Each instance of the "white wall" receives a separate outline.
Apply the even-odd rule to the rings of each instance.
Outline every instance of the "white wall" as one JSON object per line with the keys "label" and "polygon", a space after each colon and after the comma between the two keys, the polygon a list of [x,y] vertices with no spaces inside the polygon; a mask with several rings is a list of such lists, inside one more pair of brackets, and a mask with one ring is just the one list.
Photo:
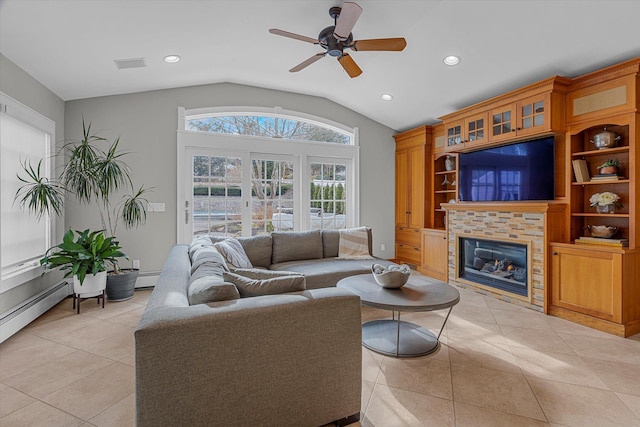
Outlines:
{"label": "white wall", "polygon": [[[391,259],[394,255],[394,149],[393,130],[337,104],[322,98],[227,83],[216,84],[86,99],[66,102],[65,123],[65,137],[77,139],[81,136],[81,120],[92,122],[92,130],[101,130],[100,135],[111,140],[120,135],[120,147],[132,153],[126,161],[134,169],[133,178],[135,184],[156,187],[148,198],[149,202],[166,202],[166,211],[162,213],[150,213],[144,226],[131,231],[119,230],[117,234],[125,252],[133,259],[141,260],[141,271],[160,271],[169,249],[176,241],[176,145],[177,109],[181,106],[188,109],[216,106],[253,106],[270,107],[279,106],[285,109],[316,115],[353,127],[358,127],[360,132],[360,224],[373,227],[375,255]],[[75,229],[98,228],[100,223],[95,210],[89,207],[68,205],[66,211],[66,225]],[[387,247],[385,252],[380,251],[381,243]]]}
{"label": "white wall", "polygon": [[[0,53],[0,91],[53,121],[56,125],[56,142],[64,138],[64,124],[65,106],[64,101]],[[0,297],[0,314],[8,310],[49,287],[60,279],[60,273],[38,278],[2,293]],[[64,228],[63,218],[57,222],[57,236],[61,240]]]}

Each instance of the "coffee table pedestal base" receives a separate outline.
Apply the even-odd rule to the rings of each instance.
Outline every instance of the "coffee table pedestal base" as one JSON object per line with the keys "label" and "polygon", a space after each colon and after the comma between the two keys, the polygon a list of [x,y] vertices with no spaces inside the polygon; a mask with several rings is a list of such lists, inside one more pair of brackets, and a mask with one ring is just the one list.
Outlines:
{"label": "coffee table pedestal base", "polygon": [[417,357],[427,355],[437,350],[439,345],[439,341],[435,334],[428,330],[418,325],[403,321],[386,319],[384,320],[375,320],[363,324],[362,331],[362,342],[365,347],[373,351],[386,355],[398,357]]}

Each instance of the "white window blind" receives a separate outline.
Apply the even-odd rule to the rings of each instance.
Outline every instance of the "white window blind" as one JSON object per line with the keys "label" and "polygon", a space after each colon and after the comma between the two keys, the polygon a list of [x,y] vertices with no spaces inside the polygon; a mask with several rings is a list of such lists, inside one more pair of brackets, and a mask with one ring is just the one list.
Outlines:
{"label": "white window blind", "polygon": [[[35,214],[22,210],[18,201],[13,202],[16,192],[23,183],[18,180],[17,175],[26,176],[21,164],[28,160],[36,168],[38,163],[42,158],[42,166],[45,176],[52,177],[51,155],[55,128],[53,122],[5,95],[0,94],[0,146],[1,150],[0,171],[1,182],[0,203],[0,262],[2,274],[3,289],[6,288],[6,281],[10,279],[15,283],[16,276],[28,270],[33,270],[38,264],[38,260],[51,244],[51,218],[44,216],[38,220]],[[29,280],[34,274],[23,277],[22,281]]]}

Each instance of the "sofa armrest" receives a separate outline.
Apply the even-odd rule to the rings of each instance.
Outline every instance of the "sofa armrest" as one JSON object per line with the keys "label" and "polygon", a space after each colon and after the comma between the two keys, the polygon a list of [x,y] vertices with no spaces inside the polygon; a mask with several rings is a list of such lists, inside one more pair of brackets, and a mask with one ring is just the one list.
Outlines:
{"label": "sofa armrest", "polygon": [[138,426],[175,425],[233,425],[292,426],[324,424],[360,412],[361,380],[361,319],[359,298],[343,289],[326,288],[287,294],[251,298],[185,307],[156,307],[145,312],[135,332],[136,364],[136,409]]}

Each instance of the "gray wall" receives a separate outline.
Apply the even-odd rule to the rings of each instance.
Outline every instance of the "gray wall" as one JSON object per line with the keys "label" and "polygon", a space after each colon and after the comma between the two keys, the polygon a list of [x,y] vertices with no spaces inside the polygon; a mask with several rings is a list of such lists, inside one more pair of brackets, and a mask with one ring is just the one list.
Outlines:
{"label": "gray wall", "polygon": [[[36,111],[42,115],[54,121],[56,125],[56,141],[64,139],[64,124],[65,106],[64,101],[0,53],[0,91]],[[39,278],[12,289],[0,295],[0,313],[2,313],[50,286],[60,278],[59,273]],[[57,223],[57,235],[60,240],[65,226],[61,218]]]}
{"label": "gray wall", "polygon": [[[337,104],[322,98],[234,84],[224,83],[70,101],[66,102],[65,125],[67,139],[80,137],[82,117],[92,123],[92,130],[101,130],[100,135],[109,139],[121,137],[120,147],[132,153],[126,161],[134,170],[134,184],[154,187],[154,191],[148,198],[150,202],[166,202],[166,211],[162,213],[149,213],[145,226],[129,231],[121,229],[116,233],[125,251],[131,258],[141,260],[141,271],[157,271],[161,268],[169,249],[176,241],[176,151],[177,109],[181,106],[187,109],[220,106],[253,106],[270,107],[279,106],[285,109],[315,115],[358,128],[360,132],[360,224],[373,227],[374,254],[386,258],[394,258],[394,149],[393,130]],[[66,211],[66,225],[75,229],[95,228],[100,226],[96,211],[90,207],[68,205]],[[380,244],[386,244],[386,252],[380,252]]]}

